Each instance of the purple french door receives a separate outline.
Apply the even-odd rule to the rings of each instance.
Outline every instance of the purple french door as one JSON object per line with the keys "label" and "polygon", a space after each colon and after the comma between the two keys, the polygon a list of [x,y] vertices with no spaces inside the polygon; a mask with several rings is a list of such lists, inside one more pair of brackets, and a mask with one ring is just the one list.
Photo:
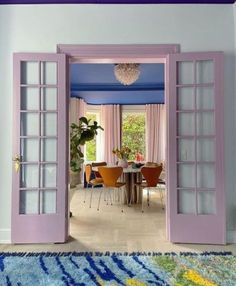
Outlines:
{"label": "purple french door", "polygon": [[225,244],[225,214],[224,191],[224,151],[223,140],[224,136],[223,117],[223,54],[219,52],[185,53],[168,55],[167,74],[169,78],[168,101],[168,146],[169,150],[168,159],[168,212],[169,238],[172,242],[189,243]]}
{"label": "purple french door", "polygon": [[66,62],[65,55],[61,54],[16,53],[13,58],[14,62],[14,117],[13,140],[13,180],[12,203],[12,243],[38,243],[61,242],[66,241],[68,234],[68,202],[67,204],[68,174],[67,142],[68,140],[66,123],[67,118],[66,75]]}

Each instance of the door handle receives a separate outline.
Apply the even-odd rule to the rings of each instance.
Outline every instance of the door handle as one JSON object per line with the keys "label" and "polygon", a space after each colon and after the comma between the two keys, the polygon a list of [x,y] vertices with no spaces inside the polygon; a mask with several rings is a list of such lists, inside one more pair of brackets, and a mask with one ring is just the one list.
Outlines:
{"label": "door handle", "polygon": [[17,172],[19,172],[20,166],[20,162],[21,160],[19,155],[17,155],[13,158],[15,170]]}

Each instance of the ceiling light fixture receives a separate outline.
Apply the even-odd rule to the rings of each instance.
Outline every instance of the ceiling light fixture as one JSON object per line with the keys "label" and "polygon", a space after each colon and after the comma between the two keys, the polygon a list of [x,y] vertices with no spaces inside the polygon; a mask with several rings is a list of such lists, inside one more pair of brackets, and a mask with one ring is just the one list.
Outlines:
{"label": "ceiling light fixture", "polygon": [[118,81],[124,85],[130,85],[134,83],[139,78],[140,72],[139,68],[139,64],[135,63],[121,63],[119,64],[115,64],[114,71],[115,76]]}

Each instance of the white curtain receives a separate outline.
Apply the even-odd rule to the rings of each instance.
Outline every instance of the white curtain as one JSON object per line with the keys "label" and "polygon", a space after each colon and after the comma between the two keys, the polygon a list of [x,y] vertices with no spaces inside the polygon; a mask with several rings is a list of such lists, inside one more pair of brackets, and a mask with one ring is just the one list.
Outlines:
{"label": "white curtain", "polygon": [[166,112],[165,105],[161,104],[147,104],[146,107],[146,161],[156,162],[160,163],[164,163],[165,159],[166,143]]}
{"label": "white curtain", "polygon": [[86,102],[82,99],[78,98],[71,98],[70,101],[70,124],[73,123],[74,123],[78,124],[79,120],[79,118],[85,116],[86,112],[87,106]]}
{"label": "white curtain", "polygon": [[103,154],[100,154],[104,161],[105,161],[109,164],[114,164],[117,160],[116,156],[112,153],[112,149],[115,148],[120,148],[121,134],[121,114],[120,105],[102,105],[101,108],[101,126],[105,129],[102,133],[102,142],[101,146],[103,146]]}

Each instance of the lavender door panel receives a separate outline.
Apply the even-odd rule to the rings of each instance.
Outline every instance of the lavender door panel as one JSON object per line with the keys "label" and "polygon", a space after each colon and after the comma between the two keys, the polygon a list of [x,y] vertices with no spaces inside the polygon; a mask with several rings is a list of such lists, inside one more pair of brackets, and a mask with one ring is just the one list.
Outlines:
{"label": "lavender door panel", "polygon": [[169,237],[172,242],[193,243],[225,244],[225,216],[224,193],[224,174],[223,163],[224,159],[223,144],[223,54],[219,52],[211,52],[207,53],[194,53],[170,54],[167,62],[170,81],[168,99],[169,104],[168,109],[168,141],[169,147],[168,166],[169,170],[168,179],[168,183],[169,193],[168,197],[169,211]]}
{"label": "lavender door panel", "polygon": [[14,139],[13,154],[15,161],[13,165],[12,219],[12,243],[64,242],[67,238],[68,220],[66,213],[67,209],[67,132],[66,128],[67,116],[66,81],[66,77],[65,73],[66,65],[65,55],[51,54],[39,54],[17,53],[14,57],[14,122],[13,135]]}

